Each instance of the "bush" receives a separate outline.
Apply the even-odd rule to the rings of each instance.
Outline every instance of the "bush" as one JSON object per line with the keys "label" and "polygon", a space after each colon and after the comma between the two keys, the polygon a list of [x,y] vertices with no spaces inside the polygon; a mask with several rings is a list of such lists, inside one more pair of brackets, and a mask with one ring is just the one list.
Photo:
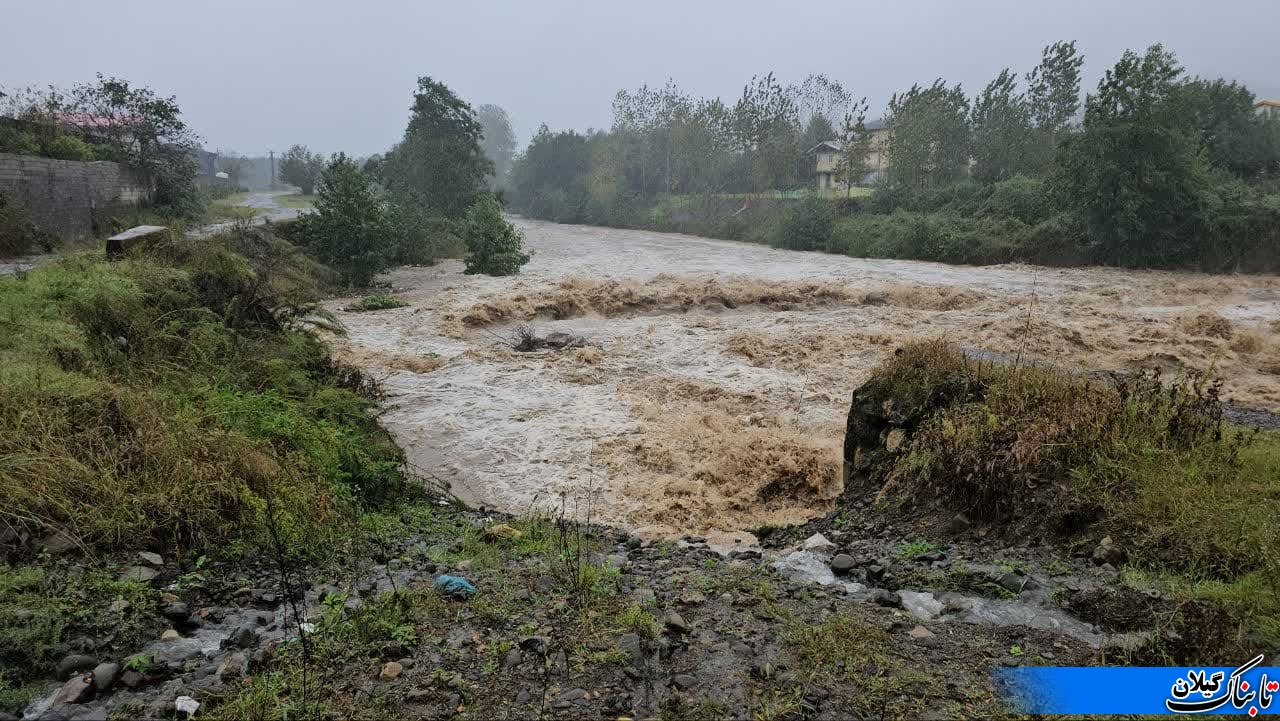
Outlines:
{"label": "bush", "polygon": [[1085,532],[1122,538],[1132,560],[1235,578],[1270,567],[1270,551],[1280,539],[1272,520],[1280,509],[1280,439],[1234,428],[1224,422],[1217,384],[1195,376],[1167,381],[1152,373],[1116,378],[1108,383],[1047,367],[981,364],[938,342],[908,346],[872,375],[877,382],[905,398],[931,398],[923,413],[902,454],[889,458],[882,469],[886,495],[903,500],[906,508],[939,508],[1005,524],[1013,534],[1054,537]]}
{"label": "bush", "polygon": [[65,134],[60,134],[50,142],[44,149],[45,154],[49,157],[62,160],[85,161],[91,161],[96,158],[92,147],[77,137]]}
{"label": "bush", "polygon": [[504,218],[496,199],[489,195],[483,195],[467,212],[463,224],[462,236],[468,252],[465,262],[465,273],[470,274],[480,273],[497,276],[515,275],[530,257],[521,251],[522,233]]}
{"label": "bush", "polygon": [[8,523],[39,537],[61,527],[86,544],[132,548],[173,544],[190,547],[241,534],[259,538],[269,497],[283,536],[299,553],[320,554],[332,546],[319,542],[340,528],[350,504],[376,501],[399,492],[401,453],[372,416],[367,382],[329,360],[329,350],[306,330],[324,315],[313,303],[324,275],[292,246],[258,232],[189,241],[177,238],[154,248],[149,258],[107,263],[76,255],[21,276],[0,278],[0,316],[9,320],[0,339],[0,381],[7,393],[0,410],[0,500]]}
{"label": "bush", "polygon": [[391,309],[403,307],[407,305],[405,301],[395,296],[387,294],[373,294],[363,297],[358,301],[345,309],[350,312],[364,312]]}
{"label": "bush", "polygon": [[1004,219],[1014,218],[1028,225],[1035,225],[1047,219],[1052,215],[1053,207],[1046,185],[1042,179],[1016,176],[996,183],[991,187],[990,195],[977,212],[978,216]]}
{"label": "bush", "polygon": [[817,197],[808,197],[788,210],[771,245],[776,247],[794,250],[827,250],[830,245],[835,216],[835,211],[831,201]]}
{"label": "bush", "polygon": [[867,214],[840,219],[835,225],[829,247],[831,251],[856,257],[913,259],[957,263],[987,264],[1009,262],[1019,258],[1032,235],[1032,229],[1020,221],[1012,219],[968,218],[945,214],[929,214],[900,211],[888,216]]}
{"label": "bush", "polygon": [[51,251],[55,243],[54,237],[39,229],[31,220],[26,208],[14,203],[5,193],[0,193],[0,258],[19,256],[40,249],[46,252]]}
{"label": "bush", "polygon": [[388,267],[396,245],[394,232],[385,210],[368,177],[345,154],[337,154],[321,176],[314,211],[299,218],[297,233],[305,248],[319,260],[340,273],[347,284],[354,286],[368,286],[379,272]]}

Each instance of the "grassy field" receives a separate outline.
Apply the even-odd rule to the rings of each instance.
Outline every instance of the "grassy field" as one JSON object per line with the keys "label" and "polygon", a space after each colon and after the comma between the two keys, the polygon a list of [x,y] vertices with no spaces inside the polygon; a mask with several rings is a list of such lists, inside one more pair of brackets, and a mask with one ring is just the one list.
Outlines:
{"label": "grassy field", "polygon": [[315,195],[304,195],[296,193],[275,195],[275,201],[282,207],[300,209],[310,209],[314,206]]}

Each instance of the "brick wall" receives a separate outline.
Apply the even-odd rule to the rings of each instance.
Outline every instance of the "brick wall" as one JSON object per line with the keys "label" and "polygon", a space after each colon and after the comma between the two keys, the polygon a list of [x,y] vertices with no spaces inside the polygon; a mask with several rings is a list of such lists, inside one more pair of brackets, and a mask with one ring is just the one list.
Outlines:
{"label": "brick wall", "polygon": [[65,161],[31,156],[0,153],[0,192],[28,209],[32,220],[41,228],[63,239],[77,239],[93,234],[99,223],[105,232],[112,213],[145,199],[146,189],[133,172],[117,163],[104,161],[92,162]]}

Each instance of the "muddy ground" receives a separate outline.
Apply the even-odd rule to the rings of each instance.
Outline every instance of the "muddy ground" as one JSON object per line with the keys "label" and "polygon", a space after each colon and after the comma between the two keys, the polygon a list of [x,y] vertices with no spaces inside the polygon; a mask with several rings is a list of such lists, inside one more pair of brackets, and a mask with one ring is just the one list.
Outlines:
{"label": "muddy ground", "polygon": [[[966,346],[1089,370],[1211,369],[1225,379],[1225,398],[1240,407],[1280,411],[1280,279],[1269,276],[1228,276],[1090,268],[1064,269],[1018,265],[971,267],[907,261],[865,260],[679,235],[518,220],[533,258],[517,278],[465,277],[458,262],[393,271],[389,279],[408,307],[340,316],[350,333],[339,345],[346,358],[383,376],[390,395],[384,420],[419,469],[448,483],[470,505],[513,512],[565,503],[580,515],[658,536],[700,533],[713,540],[761,525],[795,523],[822,513],[841,491],[837,460],[850,393],[891,349],[910,339],[943,337]],[[524,324],[536,335],[571,334],[579,347],[521,352],[512,349]]]}

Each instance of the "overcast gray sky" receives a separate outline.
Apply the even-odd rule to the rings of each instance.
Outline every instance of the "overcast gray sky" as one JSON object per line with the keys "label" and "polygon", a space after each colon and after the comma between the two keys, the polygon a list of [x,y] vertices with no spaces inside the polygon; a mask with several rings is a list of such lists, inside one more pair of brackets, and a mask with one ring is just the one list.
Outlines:
{"label": "overcast gray sky", "polygon": [[254,155],[300,142],[324,152],[378,153],[397,140],[405,125],[410,94],[419,74],[441,79],[472,104],[494,103],[507,107],[522,145],[540,123],[578,129],[609,125],[611,96],[619,89],[674,80],[692,93],[733,98],[752,74],[774,71],[783,82],[798,82],[812,71],[840,80],[881,110],[893,91],[940,76],[974,93],[1005,65],[1024,72],[1038,61],[1040,47],[1059,39],[1076,39],[1086,57],[1087,87],[1125,50],[1164,41],[1193,73],[1240,79],[1261,96],[1280,96],[1280,3],[1275,0],[1008,0],[944,0],[831,2],[762,0],[616,2],[612,0],[451,2],[356,0],[270,0],[65,2],[56,0],[1,0],[6,26],[0,42],[0,85],[70,84],[102,70],[177,96],[185,115],[209,146]]}

